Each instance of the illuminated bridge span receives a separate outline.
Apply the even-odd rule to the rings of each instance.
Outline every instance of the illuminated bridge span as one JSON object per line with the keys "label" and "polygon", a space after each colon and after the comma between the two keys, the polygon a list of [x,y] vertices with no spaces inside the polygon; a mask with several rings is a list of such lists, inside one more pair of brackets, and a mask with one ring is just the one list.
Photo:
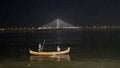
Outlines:
{"label": "illuminated bridge span", "polygon": [[79,29],[79,27],[40,27],[37,29]]}
{"label": "illuminated bridge span", "polygon": [[120,30],[120,25],[99,25],[85,26],[74,26],[60,19],[57,19],[47,24],[40,27],[9,27],[1,28],[0,26],[0,31],[27,31],[40,30],[57,30],[61,29],[62,30],[66,29],[79,30]]}
{"label": "illuminated bridge span", "polygon": [[38,29],[79,29],[81,27],[76,27],[60,19],[57,19],[41,27],[38,27]]}

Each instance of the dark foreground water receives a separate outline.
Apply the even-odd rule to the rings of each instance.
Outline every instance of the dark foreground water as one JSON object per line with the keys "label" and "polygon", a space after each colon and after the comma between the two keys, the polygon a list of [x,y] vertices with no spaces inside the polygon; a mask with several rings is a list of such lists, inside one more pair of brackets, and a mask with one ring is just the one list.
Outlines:
{"label": "dark foreground water", "polygon": [[[47,30],[43,31],[32,31],[26,32],[28,31],[14,32],[0,32],[0,68],[120,68],[120,31],[115,30],[99,31],[90,31],[66,30],[57,30],[59,31],[53,30]],[[33,50],[37,51],[38,45],[39,43],[43,43],[43,40],[47,40],[46,41],[44,48],[44,51],[56,51],[56,48],[58,44],[61,48],[61,50],[63,50],[67,48],[68,46],[71,47],[71,51],[69,57],[63,57],[60,59],[55,57],[50,58],[40,57],[32,57],[29,55],[28,50],[29,48]]]}

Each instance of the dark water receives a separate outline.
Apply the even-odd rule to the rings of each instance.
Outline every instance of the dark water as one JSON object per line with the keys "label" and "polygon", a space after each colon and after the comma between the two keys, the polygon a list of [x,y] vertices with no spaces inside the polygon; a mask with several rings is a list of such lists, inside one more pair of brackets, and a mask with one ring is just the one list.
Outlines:
{"label": "dark water", "polygon": [[[76,68],[80,67],[85,68],[116,68],[116,65],[118,68],[120,67],[119,62],[120,64],[120,31],[105,30],[101,31],[91,31],[83,30],[85,31],[73,30],[47,30],[43,31],[28,31],[8,32],[0,32],[0,52],[1,54],[0,59],[1,61],[0,68],[3,67],[10,68],[8,67],[18,68],[25,67],[23,68],[29,67],[34,68],[38,68],[41,66],[44,68],[62,68],[59,66],[62,66],[64,68]],[[29,48],[36,51],[39,43],[43,43],[43,40],[47,40],[46,41],[44,48],[44,51],[55,51],[58,44],[60,46],[62,50],[66,49],[68,46],[71,47],[70,57],[70,61],[68,62],[50,62],[52,61],[42,62],[38,63],[34,62],[33,63],[29,62],[30,58],[28,51]],[[22,66],[18,65],[21,64]],[[5,65],[6,64],[8,65]]]}

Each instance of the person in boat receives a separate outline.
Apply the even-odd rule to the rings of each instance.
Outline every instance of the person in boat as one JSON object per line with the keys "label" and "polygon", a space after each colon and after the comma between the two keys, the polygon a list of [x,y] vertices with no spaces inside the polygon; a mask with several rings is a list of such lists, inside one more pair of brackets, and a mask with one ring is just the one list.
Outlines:
{"label": "person in boat", "polygon": [[70,47],[68,47],[68,50],[70,50]]}
{"label": "person in boat", "polygon": [[41,52],[43,48],[42,48],[41,44],[39,44],[38,51]]}
{"label": "person in boat", "polygon": [[57,51],[60,51],[60,47],[58,45],[57,47]]}

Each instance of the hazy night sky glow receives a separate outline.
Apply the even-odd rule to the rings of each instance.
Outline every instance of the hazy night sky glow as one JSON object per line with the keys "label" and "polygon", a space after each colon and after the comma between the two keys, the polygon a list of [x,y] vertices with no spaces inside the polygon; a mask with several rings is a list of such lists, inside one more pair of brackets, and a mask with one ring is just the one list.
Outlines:
{"label": "hazy night sky glow", "polygon": [[41,25],[39,26],[49,23],[51,21],[57,19],[55,18],[60,18],[70,23],[70,24],[77,25],[84,25],[101,24],[119,24],[120,22],[120,1],[118,0],[11,0],[9,1],[2,1],[0,4],[1,7],[0,8],[1,9],[0,16],[0,26],[32,26]]}

